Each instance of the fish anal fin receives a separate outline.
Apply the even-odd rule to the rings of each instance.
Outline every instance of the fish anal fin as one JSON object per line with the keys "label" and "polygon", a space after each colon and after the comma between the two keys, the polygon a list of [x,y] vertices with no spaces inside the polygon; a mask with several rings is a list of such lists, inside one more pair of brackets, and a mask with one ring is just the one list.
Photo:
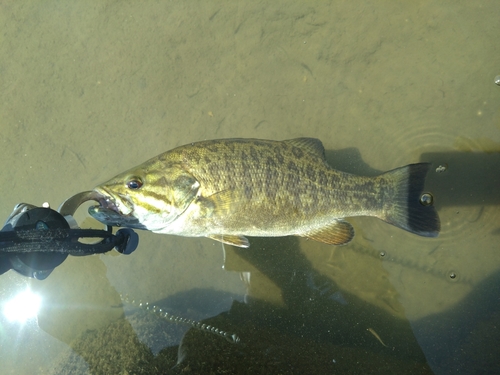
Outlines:
{"label": "fish anal fin", "polygon": [[231,235],[227,235],[213,234],[211,235],[207,235],[207,237],[225,244],[236,246],[236,247],[247,248],[250,246],[249,242],[247,238],[243,236]]}
{"label": "fish anal fin", "polygon": [[351,224],[346,221],[340,220],[336,220],[326,226],[312,231],[307,233],[302,233],[298,235],[306,238],[316,241],[328,244],[337,245],[343,245],[349,243],[353,239],[354,235],[354,229]]}
{"label": "fish anal fin", "polygon": [[325,151],[324,147],[322,143],[319,139],[313,138],[303,138],[299,138],[283,141],[291,145],[299,148],[312,154],[319,156],[323,159],[325,159]]}

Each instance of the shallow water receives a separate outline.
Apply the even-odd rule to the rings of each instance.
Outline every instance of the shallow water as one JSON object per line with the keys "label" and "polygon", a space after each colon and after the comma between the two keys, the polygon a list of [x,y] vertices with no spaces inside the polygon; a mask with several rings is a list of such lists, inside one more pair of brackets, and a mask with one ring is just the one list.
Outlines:
{"label": "shallow water", "polygon": [[[307,135],[323,140],[330,165],[352,173],[369,174],[424,160],[434,163],[425,188],[433,193],[443,228],[437,239],[420,238],[372,218],[349,219],[356,229],[355,241],[344,247],[333,247],[295,238],[251,240],[251,249],[234,249],[207,239],[184,238],[140,232],[140,247],[130,255],[109,254],[89,257],[70,257],[44,281],[29,280],[11,271],[0,276],[0,306],[28,287],[43,298],[38,316],[21,325],[0,316],[0,360],[4,374],[103,373],[344,373],[492,373],[499,354],[499,293],[500,175],[500,87],[493,83],[500,70],[497,2],[444,1],[399,3],[324,1],[201,2],[9,1],[0,3],[0,120],[3,172],[0,176],[3,195],[0,216],[7,218],[15,204],[25,201],[39,206],[47,200],[54,208],[71,195],[87,190],[126,169],[175,146],[205,139],[244,137],[283,140]],[[232,344],[215,335],[168,322],[122,301],[119,295],[156,304],[169,313],[197,320],[240,336],[241,344]],[[92,224],[84,212],[79,219],[83,228]]]}

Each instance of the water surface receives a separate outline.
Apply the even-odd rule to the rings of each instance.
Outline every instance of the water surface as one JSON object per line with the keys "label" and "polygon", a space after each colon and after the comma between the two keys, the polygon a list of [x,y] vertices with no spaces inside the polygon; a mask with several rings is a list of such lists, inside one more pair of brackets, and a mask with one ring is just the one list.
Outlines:
{"label": "water surface", "polygon": [[[491,372],[498,357],[498,298],[500,218],[498,189],[500,138],[499,88],[493,81],[500,72],[498,6],[496,1],[386,2],[309,1],[305,2],[154,1],[140,2],[90,1],[1,2],[0,6],[0,123],[2,147],[2,217],[6,218],[18,201],[40,205],[47,200],[54,208],[71,195],[89,189],[120,172],[170,148],[195,141],[227,137],[246,137],[283,140],[305,135],[323,140],[329,161],[336,168],[367,175],[423,160],[434,163],[426,188],[434,194],[443,229],[438,239],[420,238],[372,218],[351,218],[357,237],[348,246],[334,247],[296,239],[252,239],[250,250],[224,248],[214,241],[140,233],[140,247],[132,254],[69,258],[44,281],[28,280],[10,271],[0,277],[0,305],[28,287],[43,297],[38,317],[24,324],[10,322],[0,316],[2,373],[9,374],[56,373],[223,373],[402,373],[470,374]],[[206,322],[222,330],[238,334],[242,344],[231,344],[215,335],[172,324],[121,301],[122,296],[153,303],[171,313]]]}

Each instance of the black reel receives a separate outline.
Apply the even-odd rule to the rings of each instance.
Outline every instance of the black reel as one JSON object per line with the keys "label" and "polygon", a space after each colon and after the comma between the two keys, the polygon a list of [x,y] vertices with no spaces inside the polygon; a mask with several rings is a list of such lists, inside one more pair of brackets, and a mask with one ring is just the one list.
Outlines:
{"label": "black reel", "polygon": [[[38,207],[24,203],[17,204],[0,232],[0,275],[11,269],[25,276],[43,280],[70,255],[82,256],[108,252],[114,248],[121,253],[130,254],[138,247],[138,236],[132,229],[124,228],[118,230],[116,234],[112,234],[112,227],[106,225],[106,230],[79,229],[72,216],[80,204],[88,200],[88,192],[78,194],[64,202],[59,209],[59,212],[47,207]],[[78,241],[85,238],[101,238],[101,241],[90,244]]]}

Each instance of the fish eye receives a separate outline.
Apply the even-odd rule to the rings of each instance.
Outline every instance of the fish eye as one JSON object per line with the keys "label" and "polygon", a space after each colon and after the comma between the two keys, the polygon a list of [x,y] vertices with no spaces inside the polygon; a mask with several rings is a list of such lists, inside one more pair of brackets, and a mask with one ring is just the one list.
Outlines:
{"label": "fish eye", "polygon": [[127,188],[131,189],[132,190],[136,190],[142,187],[143,186],[143,182],[140,178],[136,177],[132,177],[126,184]]}

